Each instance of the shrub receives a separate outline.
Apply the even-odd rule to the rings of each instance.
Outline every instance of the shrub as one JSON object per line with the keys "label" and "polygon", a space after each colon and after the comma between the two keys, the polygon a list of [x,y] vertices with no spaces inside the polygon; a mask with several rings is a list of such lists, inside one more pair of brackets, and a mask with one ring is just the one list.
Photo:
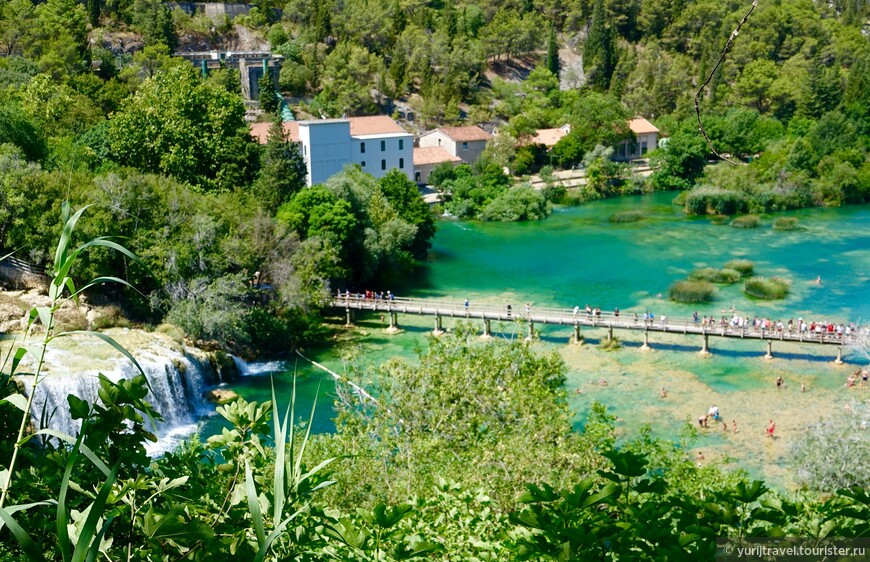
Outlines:
{"label": "shrub", "polygon": [[[798,483],[812,490],[828,493],[832,493],[839,489],[854,486],[865,486],[870,479],[870,465],[866,461],[870,453],[870,435],[865,429],[866,420],[869,412],[866,405],[856,403],[851,405],[851,412],[838,413],[806,428],[798,434],[796,441],[791,452],[791,460],[794,465]],[[837,458],[837,462],[830,461]]]}
{"label": "shrub", "polygon": [[732,227],[739,228],[755,228],[759,226],[760,222],[760,218],[755,215],[746,215],[744,216],[738,217],[732,220],[730,224]]}
{"label": "shrub", "polygon": [[724,268],[722,269],[708,267],[695,270],[690,274],[689,279],[696,281],[705,281],[720,284],[730,284],[735,283],[741,279],[742,275],[737,270]]}
{"label": "shrub", "polygon": [[744,212],[748,209],[748,202],[745,195],[741,193],[725,189],[709,187],[702,187],[691,190],[686,197],[686,213],[697,215],[711,214],[732,215]]}
{"label": "shrub", "polygon": [[681,280],[672,284],[669,289],[669,295],[671,300],[683,303],[702,303],[712,301],[716,290],[714,285],[708,281],[698,280]]}
{"label": "shrub", "polygon": [[774,278],[754,277],[747,280],[744,286],[744,293],[755,298],[767,300],[773,300],[785,298],[789,291],[790,285],[788,281],[780,278]]}
{"label": "shrub", "polygon": [[798,221],[795,217],[781,217],[776,219],[773,223],[773,229],[785,231],[796,230]]}
{"label": "shrub", "polygon": [[91,328],[95,330],[101,330],[113,327],[130,327],[130,322],[125,316],[122,310],[117,305],[111,305],[99,309],[97,314],[92,323]]}
{"label": "shrub", "polygon": [[741,259],[735,259],[729,261],[724,264],[723,269],[728,269],[735,270],[740,273],[744,278],[752,275],[754,271],[754,266],[753,261]]}
{"label": "shrub", "polygon": [[634,210],[630,210],[628,211],[620,211],[609,216],[609,221],[613,223],[625,223],[638,222],[644,218],[644,214],[642,211]]}
{"label": "shrub", "polygon": [[521,186],[509,190],[492,200],[484,209],[481,215],[481,219],[487,221],[512,221],[535,220],[545,218],[550,212],[547,201],[543,194],[535,190],[530,186]]}

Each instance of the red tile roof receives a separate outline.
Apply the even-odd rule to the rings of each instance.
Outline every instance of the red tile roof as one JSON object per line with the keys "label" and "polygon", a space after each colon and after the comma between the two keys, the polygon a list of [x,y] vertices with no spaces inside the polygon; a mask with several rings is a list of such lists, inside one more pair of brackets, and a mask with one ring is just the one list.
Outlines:
{"label": "red tile roof", "polygon": [[645,119],[641,117],[635,117],[629,121],[629,127],[632,132],[636,134],[654,133],[658,133],[659,131],[654,125]]}
{"label": "red tile roof", "polygon": [[436,146],[437,147],[415,147],[413,150],[413,162],[415,166],[420,166],[438,164],[446,162],[462,162],[461,158],[454,156],[448,152],[445,148]]}
{"label": "red tile roof", "polygon": [[406,133],[391,117],[384,115],[376,116],[354,117],[347,118],[350,122],[350,132],[351,136],[359,136],[383,134]]}
{"label": "red tile roof", "polygon": [[[269,131],[272,125],[272,122],[259,122],[251,124],[251,136],[261,144],[265,144],[267,142],[269,135]],[[292,142],[300,142],[298,123],[294,121],[290,122],[284,122],[283,127],[286,137]]]}
{"label": "red tile roof", "polygon": [[537,129],[535,136],[530,139],[530,144],[541,144],[547,147],[552,147],[561,139],[569,133],[563,128],[553,128],[551,129]]}
{"label": "red tile roof", "polygon": [[437,129],[453,140],[461,142],[476,141],[485,141],[490,139],[491,135],[479,127],[477,126],[463,126],[459,127],[444,127]]}

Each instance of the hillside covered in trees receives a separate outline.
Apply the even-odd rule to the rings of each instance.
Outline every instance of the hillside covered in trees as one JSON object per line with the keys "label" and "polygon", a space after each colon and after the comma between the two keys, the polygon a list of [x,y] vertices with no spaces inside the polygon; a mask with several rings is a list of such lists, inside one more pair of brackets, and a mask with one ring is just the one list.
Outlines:
{"label": "hillside covered in trees", "polygon": [[[701,97],[703,122],[717,150],[739,164],[706,166],[712,152],[697,132],[692,97],[713,68],[726,41],[749,7],[737,2],[632,0],[485,2],[262,1],[231,23],[185,13],[158,1],[2,0],[0,12],[0,247],[45,266],[61,199],[69,198],[74,206],[97,202],[100,216],[93,223],[100,232],[129,238],[158,276],[140,281],[151,302],[126,294],[131,310],[145,317],[188,319],[178,308],[184,300],[220,310],[184,327],[193,337],[246,342],[251,338],[244,310],[254,277],[282,295],[268,305],[307,318],[333,287],[366,285],[403,271],[425,255],[435,223],[413,195],[416,186],[397,177],[376,181],[352,170],[303,195],[304,167],[297,147],[276,136],[264,147],[250,140],[237,72],[227,68],[202,79],[198,68],[172,54],[174,49],[228,46],[242,35],[258,38],[284,57],[278,85],[303,114],[334,116],[376,113],[387,99],[405,100],[417,115],[412,128],[468,121],[500,130],[474,169],[446,175],[453,190],[481,200],[461,206],[473,217],[512,219],[546,216],[543,200],[528,190],[505,196],[509,184],[500,167],[527,174],[547,163],[556,167],[587,166],[586,198],[653,189],[692,190],[684,197],[688,212],[728,214],[864,201],[870,193],[870,56],[866,1],[818,2],[795,0],[760,2]],[[625,120],[634,115],[649,117],[668,137],[667,147],[651,155],[657,171],[646,181],[625,181],[623,168],[610,165],[607,148],[630,136]],[[535,129],[569,124],[573,129],[548,152],[527,142]],[[536,65],[522,80],[501,79],[495,70]],[[93,269],[126,267],[95,253]],[[583,67],[559,64],[567,52],[582,55]]]}

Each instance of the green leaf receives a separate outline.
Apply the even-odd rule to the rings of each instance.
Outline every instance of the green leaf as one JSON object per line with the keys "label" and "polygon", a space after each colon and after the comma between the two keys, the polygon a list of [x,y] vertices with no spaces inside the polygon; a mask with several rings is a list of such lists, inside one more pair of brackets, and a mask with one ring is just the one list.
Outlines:
{"label": "green leaf", "polygon": [[13,394],[4,398],[1,402],[7,402],[18,408],[20,410],[25,413],[27,413],[27,399],[24,395],[20,394]]}
{"label": "green leaf", "polygon": [[31,562],[43,562],[45,559],[39,549],[25,530],[20,526],[6,509],[0,507],[0,518],[10,530]]}
{"label": "green leaf", "polygon": [[[97,496],[91,506],[90,511],[81,532],[72,557],[72,562],[84,562],[89,550],[91,546],[91,541],[96,532],[98,523],[104,512],[108,498],[114,484],[120,465],[116,464],[107,480],[103,483]],[[99,547],[99,539],[96,539],[96,546]]]}
{"label": "green leaf", "polygon": [[202,522],[196,521],[187,521],[186,514],[187,504],[180,504],[175,506],[165,515],[156,514],[152,506],[146,514],[144,520],[144,532],[151,539],[192,540],[206,540],[214,537],[214,531]]}
{"label": "green leaf", "polygon": [[[67,253],[72,234],[76,224],[83,213],[90,205],[86,205],[80,209],[71,217],[66,221],[60,237],[55,255],[54,269],[56,278],[62,266],[67,260]],[[64,216],[68,216],[69,210],[69,205],[68,201],[63,201]],[[67,271],[70,269],[67,266]]]}
{"label": "green leaf", "polygon": [[90,412],[90,406],[87,401],[83,400],[70,393],[67,397],[71,418],[75,420],[86,418]]}
{"label": "green leaf", "polygon": [[246,459],[245,466],[245,476],[246,492],[249,510],[260,547],[262,547],[266,540],[265,536],[264,523],[263,517],[256,490],[250,466]]}

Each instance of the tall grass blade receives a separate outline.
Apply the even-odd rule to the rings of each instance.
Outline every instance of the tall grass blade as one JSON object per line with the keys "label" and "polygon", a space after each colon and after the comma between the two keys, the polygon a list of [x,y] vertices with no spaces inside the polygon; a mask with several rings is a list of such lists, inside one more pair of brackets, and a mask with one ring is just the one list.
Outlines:
{"label": "tall grass blade", "polygon": [[[317,398],[319,394],[322,383],[322,377],[321,377],[315,394],[315,398],[313,402],[304,438],[295,461],[296,463],[294,471],[295,475],[300,475],[303,459],[303,455],[308,443],[315,413],[316,412]],[[305,478],[300,477],[296,485],[302,482]],[[306,477],[311,474],[313,473],[308,473]]]}
{"label": "tall grass blade", "polygon": [[252,519],[253,526],[257,535],[258,543],[261,548],[265,542],[265,534],[263,517],[258,498],[252,474],[249,463],[246,460],[245,473],[245,477],[247,500]]}
{"label": "tall grass blade", "polygon": [[42,553],[26,531],[19,525],[6,508],[0,508],[0,517],[5,525],[12,533],[31,562],[44,562],[45,559]]}
{"label": "tall grass blade", "polygon": [[[66,220],[58,244],[57,250],[55,254],[55,260],[54,267],[55,273],[59,271],[64,263],[67,259],[67,253],[75,225],[83,213],[90,205],[86,205],[80,209],[71,217]],[[67,217],[70,209],[69,204],[66,200],[63,204],[63,209],[64,217]]]}
{"label": "tall grass blade", "polygon": [[[88,554],[89,550],[93,547],[92,540],[96,534],[99,521],[105,511],[106,505],[108,498],[116,479],[120,464],[117,464],[113,469],[110,475],[102,485],[98,494],[91,507],[90,511],[83,527],[80,533],[72,559],[72,562],[84,562]],[[111,522],[111,517],[104,526],[103,532]],[[100,542],[97,539],[95,547],[99,549]]]}
{"label": "tall grass blade", "polygon": [[292,402],[287,408],[283,421],[278,414],[278,404],[275,391],[274,380],[272,380],[272,406],[275,413],[273,420],[276,456],[273,477],[273,521],[279,521],[286,503],[285,480],[287,475],[286,452],[288,421],[290,421],[289,429],[292,433]]}
{"label": "tall grass blade", "polygon": [[111,515],[95,537],[88,551],[85,562],[96,562],[97,556],[102,552],[100,548],[104,537],[114,519],[115,515]]}

